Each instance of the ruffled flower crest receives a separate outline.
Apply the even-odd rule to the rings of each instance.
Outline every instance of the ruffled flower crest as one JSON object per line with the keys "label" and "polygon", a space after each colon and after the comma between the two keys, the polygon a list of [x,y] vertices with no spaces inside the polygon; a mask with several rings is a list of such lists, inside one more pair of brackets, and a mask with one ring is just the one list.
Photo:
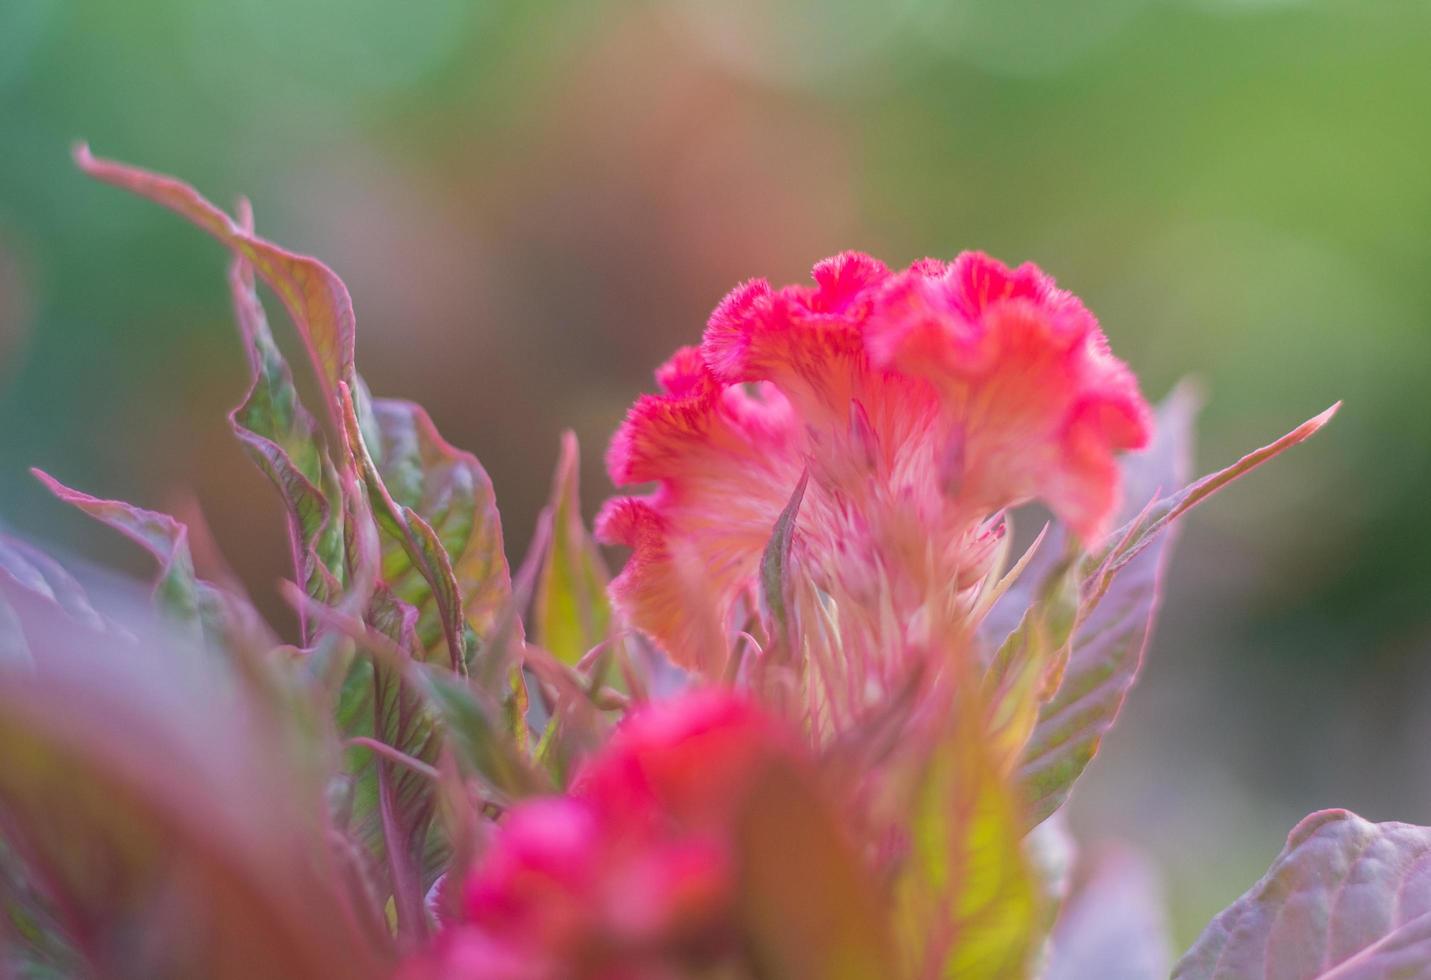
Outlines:
{"label": "ruffled flower crest", "polygon": [[1144,446],[1150,434],[1150,413],[1129,370],[1111,355],[1097,322],[1079,300],[1030,263],[1013,269],[979,253],[963,253],[950,264],[926,259],[898,273],[862,253],[842,253],[815,266],[812,285],[774,289],[759,279],[739,286],[717,306],[699,349],[683,348],[656,375],[662,392],[638,399],[612,443],[607,462],[615,484],[656,483],[654,493],[610,501],[598,520],[598,535],[634,550],[611,592],[624,613],[682,665],[710,669],[690,599],[704,597],[726,630],[751,613],[761,560],[777,520],[805,473],[811,477],[796,519],[791,559],[804,586],[795,598],[808,648],[820,621],[834,619],[823,648],[804,650],[821,677],[810,707],[818,715],[852,712],[896,683],[912,652],[966,637],[979,588],[998,563],[1003,508],[1039,498],[1089,546],[1101,539],[1121,499],[1115,453]]}

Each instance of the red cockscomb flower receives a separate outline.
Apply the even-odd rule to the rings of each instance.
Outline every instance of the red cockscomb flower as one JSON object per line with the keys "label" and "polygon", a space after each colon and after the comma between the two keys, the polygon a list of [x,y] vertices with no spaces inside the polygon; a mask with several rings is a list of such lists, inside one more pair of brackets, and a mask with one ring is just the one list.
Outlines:
{"label": "red cockscomb flower", "polygon": [[607,465],[617,485],[655,482],[654,493],[610,500],[598,519],[598,535],[634,550],[610,592],[625,615],[684,666],[711,669],[698,652],[703,625],[688,601],[693,587],[707,595],[724,627],[748,604],[774,523],[806,472],[810,478],[793,534],[793,558],[813,590],[805,602],[810,616],[836,617],[842,650],[824,654],[847,664],[824,697],[852,707],[884,690],[905,649],[927,647],[950,634],[993,565],[1002,509],[1037,497],[1090,546],[1102,537],[1121,497],[1115,453],[1144,446],[1150,434],[1150,413],[1130,371],[1110,354],[1098,323],[1079,300],[1030,263],[1013,270],[979,253],[965,253],[951,263],[925,260],[899,273],[860,253],[842,253],[815,266],[814,285],[773,289],[759,279],[737,288],[716,307],[700,347],[680,349],[656,374],[662,393],[639,398],[612,442]]}
{"label": "red cockscomb flower", "polygon": [[797,738],[742,698],[724,690],[702,689],[644,707],[631,715],[577,776],[568,795],[528,800],[511,808],[466,885],[463,921],[451,924],[430,953],[408,965],[404,978],[521,978],[536,977],[651,978],[680,976],[680,965],[711,963],[739,953],[734,906],[738,869],[734,850],[737,813],[767,766],[785,764],[805,767],[809,761]]}

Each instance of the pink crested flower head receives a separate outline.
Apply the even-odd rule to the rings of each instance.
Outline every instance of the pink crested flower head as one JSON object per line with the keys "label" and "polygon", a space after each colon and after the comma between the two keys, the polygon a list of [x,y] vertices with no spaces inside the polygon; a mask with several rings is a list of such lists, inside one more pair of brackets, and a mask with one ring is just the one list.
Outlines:
{"label": "pink crested flower head", "polygon": [[733,850],[735,812],[761,768],[778,760],[807,762],[798,740],[743,699],[724,691],[698,690],[636,710],[578,774],[568,795],[523,801],[508,811],[466,885],[463,916],[403,976],[412,980],[576,976],[633,978],[685,976],[682,966],[715,964],[737,949],[735,900],[737,863]]}
{"label": "pink crested flower head", "polygon": [[1133,376],[1111,353],[1096,320],[1079,300],[1030,263],[1013,269],[979,253],[964,253],[950,263],[926,260],[896,273],[863,253],[843,253],[816,265],[812,285],[773,288],[759,279],[734,289],[716,308],[699,348],[680,349],[656,374],[660,392],[638,399],[612,441],[607,465],[617,485],[654,483],[652,493],[609,500],[597,523],[605,541],[632,547],[632,556],[610,589],[618,607],[683,666],[709,666],[699,653],[706,617],[692,614],[692,596],[707,601],[724,629],[738,629],[753,616],[761,560],[781,512],[808,475],[791,540],[791,561],[805,583],[806,626],[834,617],[846,662],[859,646],[858,676],[836,677],[824,695],[852,707],[887,685],[903,651],[929,647],[958,632],[978,589],[998,562],[1003,509],[1037,498],[1090,547],[1105,534],[1121,500],[1117,452],[1143,447],[1150,435],[1150,413]]}
{"label": "pink crested flower head", "polygon": [[646,706],[622,723],[602,752],[586,763],[573,782],[573,793],[594,802],[605,813],[626,822],[672,821],[696,831],[723,824],[763,768],[774,760],[799,757],[803,750],[785,729],[745,699],[719,688],[693,690],[678,698]]}

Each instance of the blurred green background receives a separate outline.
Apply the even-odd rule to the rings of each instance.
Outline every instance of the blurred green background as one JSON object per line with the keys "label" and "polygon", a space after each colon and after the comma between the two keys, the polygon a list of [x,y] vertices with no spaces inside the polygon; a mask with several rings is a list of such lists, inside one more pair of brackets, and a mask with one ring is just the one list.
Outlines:
{"label": "blurred green background", "polygon": [[1312,808],[1343,804],[1371,818],[1431,822],[1431,386],[1431,4],[1399,0],[721,0],[493,2],[356,0],[0,0],[0,515],[22,531],[128,568],[144,565],[118,542],[47,500],[25,473],[34,463],[91,492],[206,516],[219,546],[267,610],[283,618],[273,585],[287,561],[277,502],[229,436],[223,415],[240,398],[247,373],[227,310],[221,249],[171,215],[81,178],[67,160],[72,140],[87,138],[99,153],[185,176],[220,203],[251,195],[261,232],[328,260],[349,282],[360,317],[359,362],[376,391],[420,398],[453,441],[478,453],[495,480],[513,555],[524,550],[565,425],[582,437],[588,510],[608,491],[600,456],[619,415],[669,350],[696,337],[713,303],[740,278],[800,279],[816,258],[861,247],[896,263],[977,246],[1010,261],[1034,259],[1085,298],[1154,398],[1191,373],[1208,394],[1198,466],[1220,466],[1340,398],[1347,408],[1326,433],[1191,517],[1172,574],[1170,603],[1127,715],[1074,802],[1080,834],[1129,838],[1162,860],[1180,943],[1261,874],[1295,821]]}

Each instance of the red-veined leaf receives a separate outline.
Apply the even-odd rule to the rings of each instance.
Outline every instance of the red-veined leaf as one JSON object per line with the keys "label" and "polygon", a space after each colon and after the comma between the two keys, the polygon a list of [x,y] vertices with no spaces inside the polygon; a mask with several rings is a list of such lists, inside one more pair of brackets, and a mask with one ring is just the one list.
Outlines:
{"label": "red-veined leaf", "polygon": [[410,402],[379,398],[370,402],[376,430],[376,445],[363,438],[358,407],[350,396],[342,395],[345,432],[373,499],[375,512],[386,533],[382,546],[381,575],[397,597],[419,609],[418,635],[426,660],[445,648],[453,670],[466,671],[470,634],[485,640],[512,597],[510,573],[503,548],[500,521],[490,480],[476,458],[444,441],[424,409]]}
{"label": "red-veined leaf", "polygon": [[[273,483],[284,501],[295,573],[309,595],[320,601],[336,601],[341,590],[345,563],[339,479],[323,448],[321,429],[301,403],[288,366],[272,336],[255,287],[251,262],[236,252],[229,268],[229,280],[235,314],[250,364],[251,383],[243,402],[230,413],[230,424],[248,454]],[[252,213],[246,201],[239,202],[238,226],[252,233]],[[304,623],[305,640],[312,640]]]}

